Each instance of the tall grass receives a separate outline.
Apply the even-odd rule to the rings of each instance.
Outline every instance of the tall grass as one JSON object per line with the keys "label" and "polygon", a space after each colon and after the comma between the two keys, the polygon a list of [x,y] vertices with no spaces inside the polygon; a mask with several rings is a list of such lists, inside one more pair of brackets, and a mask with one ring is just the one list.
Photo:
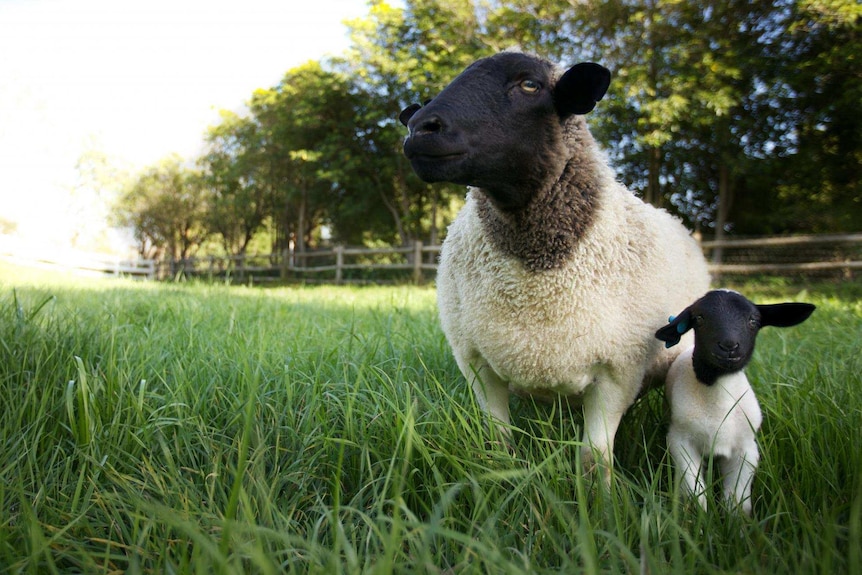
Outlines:
{"label": "tall grass", "polygon": [[[763,331],[749,373],[765,413],[752,519],[724,511],[716,499],[708,514],[676,498],[664,440],[666,425],[660,392],[633,407],[618,434],[616,476],[610,493],[596,487],[578,471],[580,415],[565,405],[512,400],[516,431],[509,447],[495,440],[457,370],[437,322],[433,290],[425,288],[305,288],[253,289],[200,285],[153,285],[43,275],[0,265],[0,572],[344,573],[862,573],[862,400],[860,396],[862,305],[850,287],[833,294],[813,289],[803,296],[820,307],[799,329]],[[795,297],[788,289],[745,287],[752,297]]]}

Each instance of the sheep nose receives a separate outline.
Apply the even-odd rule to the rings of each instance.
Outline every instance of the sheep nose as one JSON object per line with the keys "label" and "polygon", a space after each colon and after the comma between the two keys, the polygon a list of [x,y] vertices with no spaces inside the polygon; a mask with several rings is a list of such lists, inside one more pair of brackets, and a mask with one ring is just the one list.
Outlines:
{"label": "sheep nose", "polygon": [[740,347],[738,342],[726,340],[727,341],[722,341],[718,343],[719,347],[726,352],[731,352],[736,350]]}
{"label": "sheep nose", "polygon": [[428,118],[423,119],[415,125],[412,131],[413,136],[429,135],[444,132],[446,128],[446,126],[442,119],[438,116],[435,115]]}

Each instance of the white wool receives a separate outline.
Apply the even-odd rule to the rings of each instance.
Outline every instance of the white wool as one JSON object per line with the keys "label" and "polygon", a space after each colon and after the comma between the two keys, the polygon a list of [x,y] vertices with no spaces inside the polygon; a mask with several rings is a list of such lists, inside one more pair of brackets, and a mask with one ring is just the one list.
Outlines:
{"label": "white wool", "polygon": [[702,467],[705,459],[711,454],[718,459],[724,480],[724,495],[730,501],[742,504],[744,512],[751,513],[750,495],[752,478],[759,459],[755,436],[762,423],[762,414],[756,397],[743,370],[719,377],[713,385],[707,386],[696,379],[692,361],[694,346],[690,346],[675,361],[668,372],[666,384],[667,397],[671,407],[671,423],[668,435],[668,445],[684,491],[696,495],[702,507],[706,507]]}
{"label": "white wool", "polygon": [[441,322],[461,371],[471,382],[482,405],[504,424],[508,422],[508,388],[527,394],[585,395],[585,441],[610,463],[615,432],[623,413],[636,399],[646,375],[663,377],[680,348],[665,349],[653,334],[672,315],[708,291],[709,276],[701,250],[678,219],[641,201],[614,180],[590,137],[575,153],[592,153],[604,182],[597,198],[597,211],[587,233],[578,240],[573,254],[557,269],[536,272],[527,270],[520,260],[496,248],[478,214],[475,189],[469,192],[466,204],[450,227],[442,249],[437,281]]}

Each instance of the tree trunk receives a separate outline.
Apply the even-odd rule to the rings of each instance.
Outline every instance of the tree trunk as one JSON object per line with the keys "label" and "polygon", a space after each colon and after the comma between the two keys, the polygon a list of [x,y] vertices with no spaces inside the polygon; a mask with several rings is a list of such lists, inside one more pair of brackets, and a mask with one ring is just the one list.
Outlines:
{"label": "tree trunk", "polygon": [[306,226],[307,193],[307,192],[304,186],[300,193],[300,200],[298,210],[298,216],[296,236],[296,252],[300,254],[304,254],[306,250],[305,240]]}
{"label": "tree trunk", "polygon": [[381,187],[378,182],[378,188],[382,201],[393,217],[397,232],[402,245],[408,245],[408,240],[400,214],[397,208],[390,198],[387,195],[382,186]]}
{"label": "tree trunk", "polygon": [[[715,240],[719,242],[725,238],[725,227],[727,223],[727,219],[733,200],[733,192],[731,182],[730,171],[726,163],[722,163],[719,167],[719,192],[715,223]],[[723,256],[723,250],[720,245],[713,249],[712,258],[713,263],[721,263]]]}
{"label": "tree trunk", "polygon": [[404,229],[403,226],[403,221],[405,217],[408,217],[411,211],[411,203],[407,193],[406,192],[407,188],[405,184],[402,188],[402,192],[399,198],[400,202],[400,212],[402,215],[402,228],[404,231],[402,238],[402,245],[405,247],[411,245],[413,240],[418,239]]}
{"label": "tree trunk", "polygon": [[[435,246],[439,244],[439,233],[437,220],[438,212],[438,207],[440,199],[440,195],[438,190],[434,189],[431,196],[432,203],[431,208],[431,217],[429,237],[430,245]],[[429,252],[429,263],[433,263],[434,254]]]}
{"label": "tree trunk", "polygon": [[661,157],[662,153],[660,147],[653,147],[648,150],[648,163],[647,186],[644,196],[645,201],[657,207],[661,207],[662,203],[662,196],[660,186]]}

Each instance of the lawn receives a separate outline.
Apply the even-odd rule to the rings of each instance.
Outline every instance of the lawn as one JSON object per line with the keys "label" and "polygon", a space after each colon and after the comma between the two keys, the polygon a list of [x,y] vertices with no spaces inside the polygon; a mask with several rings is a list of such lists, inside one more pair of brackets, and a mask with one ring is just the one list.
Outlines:
{"label": "lawn", "polygon": [[0,265],[0,571],[35,573],[525,573],[862,573],[862,291],[858,283],[811,285],[806,292],[780,284],[742,287],[747,295],[760,301],[805,300],[819,305],[812,319],[795,329],[764,329],[748,373],[765,413],[752,519],[741,518],[714,504],[708,514],[677,499],[664,440],[666,422],[661,392],[648,396],[628,413],[617,437],[616,474],[609,493],[579,473],[579,414],[565,406],[512,399],[514,434],[511,447],[495,441],[455,365],[437,321],[434,289],[409,287],[298,287],[269,289],[85,279]]}

